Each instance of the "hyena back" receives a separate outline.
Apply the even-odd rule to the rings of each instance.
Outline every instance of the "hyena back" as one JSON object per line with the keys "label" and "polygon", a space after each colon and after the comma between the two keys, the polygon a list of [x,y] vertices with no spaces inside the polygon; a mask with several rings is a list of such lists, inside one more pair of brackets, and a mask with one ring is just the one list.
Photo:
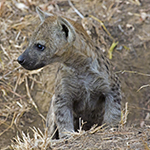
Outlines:
{"label": "hyena back", "polygon": [[57,72],[55,84],[55,92],[52,98],[50,105],[49,111],[47,115],[47,120],[46,124],[48,128],[49,137],[51,136],[56,128],[58,129],[59,139],[67,136],[66,130],[71,132],[75,131],[79,128],[78,121],[80,117],[86,122],[83,127],[83,129],[88,130],[94,124],[100,125],[104,123],[111,125],[115,125],[119,122],[121,114],[121,98],[120,83],[117,76],[113,72],[110,64],[107,58],[103,56],[103,54],[98,47],[94,45],[94,44],[85,31],[81,25],[67,18],[54,15],[46,13],[37,8],[37,11],[41,20],[41,24],[39,26],[34,32],[30,41],[28,47],[23,54],[18,57],[18,62],[25,68],[29,70],[37,69],[42,67],[56,62],[60,63],[60,66]]}

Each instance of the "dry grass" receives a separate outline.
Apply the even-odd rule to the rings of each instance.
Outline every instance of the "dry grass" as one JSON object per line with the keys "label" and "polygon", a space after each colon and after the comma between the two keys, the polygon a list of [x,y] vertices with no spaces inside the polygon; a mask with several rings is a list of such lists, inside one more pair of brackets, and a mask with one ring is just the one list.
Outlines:
{"label": "dry grass", "polygon": [[[0,105],[0,147],[4,149],[9,149],[10,139],[17,139],[11,145],[13,149],[88,149],[149,149],[150,143],[149,126],[145,126],[150,122],[149,112],[150,114],[150,106],[148,85],[147,83],[149,75],[149,66],[146,66],[146,70],[133,70],[146,64],[143,60],[149,56],[149,52],[145,53],[140,51],[141,49],[146,51],[150,46],[148,43],[150,39],[149,33],[146,29],[150,17],[149,10],[149,5],[148,1],[130,0],[124,1],[112,0],[108,1],[104,0],[100,1],[96,0],[93,1],[89,0],[85,1],[76,0],[72,0],[70,4],[65,0],[50,1],[46,0],[1,0],[0,3]],[[115,128],[107,129],[99,127],[93,127],[90,131],[86,132],[81,129],[80,128],[79,133],[74,133],[70,139],[54,141],[47,137],[47,132],[44,133],[45,118],[48,108],[48,104],[53,93],[53,83],[55,76],[55,71],[58,65],[48,66],[43,69],[36,70],[31,72],[24,69],[17,63],[16,59],[26,47],[29,39],[34,29],[38,25],[39,20],[35,11],[35,6],[39,6],[45,11],[52,12],[60,15],[64,15],[70,18],[81,22],[94,41],[98,44],[105,53],[110,55],[115,63],[114,68],[116,71],[120,71],[121,79],[125,78],[126,85],[123,84],[124,91],[127,99],[131,99],[133,103],[142,101],[143,108],[138,108],[143,111],[140,115],[132,118],[135,122],[136,118],[143,129],[137,129],[133,127],[130,128],[125,125],[127,121],[128,112],[127,103],[125,108],[122,112],[122,118],[120,128],[116,129]],[[142,61],[136,66],[132,53],[136,53],[134,49],[138,47],[140,48],[137,53],[137,55],[141,57]],[[133,72],[138,72],[139,76],[133,75],[135,80],[131,79],[131,72],[122,72],[121,70],[131,70]],[[129,101],[129,110],[134,109],[131,105],[132,102]],[[140,77],[141,74],[147,74],[147,79],[146,76]],[[37,126],[29,130],[27,129],[31,126]],[[140,88],[141,90],[137,93],[133,93]],[[90,17],[83,18],[86,14]],[[121,62],[120,58],[125,61]],[[113,43],[117,44],[114,47]],[[97,18],[100,22],[96,21]],[[147,84],[148,86],[142,86]]]}
{"label": "dry grass", "polygon": [[81,131],[78,133],[72,133],[70,138],[69,139],[55,140],[51,140],[51,139],[47,137],[47,133],[43,134],[38,128],[38,130],[35,128],[31,130],[34,132],[34,137],[30,138],[29,134],[25,135],[26,134],[22,133],[22,138],[18,137],[15,139],[15,143],[11,145],[12,148],[16,150],[23,150],[36,149],[34,150],[40,149],[44,150],[45,149],[92,149],[132,149],[149,150],[149,146],[150,142],[149,143],[150,130],[150,126],[145,126],[143,129],[139,128],[135,128],[131,127],[117,128],[104,129],[101,127],[94,127],[90,130],[85,132],[86,131]]}
{"label": "dry grass", "polygon": [[82,126],[84,123],[81,119],[80,122],[80,129],[76,132],[72,133],[68,132],[66,133],[69,135],[69,139],[53,140],[47,136],[47,131],[46,129],[44,135],[40,129],[32,128],[31,129],[34,134],[35,135],[31,138],[29,134],[28,132],[26,136],[24,132],[22,132],[22,133],[21,139],[18,135],[14,140],[16,141],[12,143],[11,147],[15,150],[26,150],[33,149],[37,150],[43,149],[41,150],[50,149],[102,149],[125,149],[123,148],[130,149],[144,149],[149,150],[150,138],[149,140],[150,132],[150,126],[145,126],[142,130],[141,128],[125,127],[127,120],[128,110],[128,106],[126,102],[126,105],[122,112],[122,116],[120,124],[118,128],[111,128],[104,125],[98,127],[95,125],[88,131],[86,131],[82,130]]}

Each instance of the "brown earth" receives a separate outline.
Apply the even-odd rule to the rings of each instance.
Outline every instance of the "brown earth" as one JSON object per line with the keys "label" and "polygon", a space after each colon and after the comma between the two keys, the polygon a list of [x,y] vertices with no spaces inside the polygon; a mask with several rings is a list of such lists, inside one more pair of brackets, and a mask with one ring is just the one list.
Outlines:
{"label": "brown earth", "polygon": [[[38,25],[39,20],[35,11],[36,6],[40,6],[45,11],[52,12],[60,15],[64,15],[74,20],[81,22],[94,41],[101,47],[105,54],[109,57],[110,48],[112,44],[118,42],[117,46],[113,49],[111,62],[113,63],[114,69],[120,77],[122,83],[123,99],[122,107],[124,108],[126,102],[128,102],[128,107],[129,113],[126,125],[118,129],[100,129],[93,133],[89,132],[81,133],[72,139],[67,141],[52,142],[50,145],[55,149],[142,149],[150,149],[150,95],[149,91],[150,87],[149,81],[150,77],[150,4],[149,0],[94,0],[71,0],[76,9],[84,16],[89,16],[83,19],[79,16],[69,4],[67,0],[54,0],[50,1],[46,0],[18,0],[14,1],[10,0],[1,0],[0,3],[0,149],[10,149],[11,140],[18,135],[20,135],[23,131],[30,134],[31,138],[33,137],[33,133],[31,129],[34,126],[44,131],[45,123],[45,118],[48,110],[49,104],[53,91],[53,82],[55,78],[55,72],[57,64],[45,67],[43,69],[30,72],[22,68],[16,61],[17,57],[24,51],[27,46],[28,41],[34,29]],[[105,27],[103,25],[94,19],[92,19],[90,15],[95,17],[104,23]],[[111,35],[106,32],[105,26],[107,30]]]}

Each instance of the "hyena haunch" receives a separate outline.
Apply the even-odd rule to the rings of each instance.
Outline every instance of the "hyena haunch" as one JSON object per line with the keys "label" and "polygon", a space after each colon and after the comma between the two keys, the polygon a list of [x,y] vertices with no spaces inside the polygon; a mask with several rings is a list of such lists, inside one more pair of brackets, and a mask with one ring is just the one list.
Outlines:
{"label": "hyena haunch", "polygon": [[51,136],[56,128],[58,128],[59,138],[67,136],[66,130],[71,132],[77,130],[79,126],[78,121],[80,117],[87,122],[83,127],[83,129],[88,130],[94,124],[100,125],[103,123],[110,125],[114,125],[118,123],[120,119],[121,113],[121,98],[120,83],[117,77],[113,72],[110,64],[108,60],[99,49],[91,40],[86,32],[81,25],[67,18],[54,15],[46,13],[41,10],[37,7],[37,12],[41,20],[41,24],[39,26],[34,32],[28,47],[23,54],[18,57],[18,62],[25,68],[29,70],[37,69],[52,63],[58,62],[61,63],[56,76],[55,89],[55,93],[52,98],[50,105],[49,111],[47,115],[47,124],[49,136]]}

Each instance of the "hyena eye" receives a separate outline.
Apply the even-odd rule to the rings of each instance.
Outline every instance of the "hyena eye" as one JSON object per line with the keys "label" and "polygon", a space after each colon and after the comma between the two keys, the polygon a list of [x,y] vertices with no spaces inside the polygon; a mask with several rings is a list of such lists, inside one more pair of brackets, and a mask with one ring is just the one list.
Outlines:
{"label": "hyena eye", "polygon": [[36,43],[36,47],[40,50],[43,51],[45,48],[45,46],[38,43],[37,45]]}

